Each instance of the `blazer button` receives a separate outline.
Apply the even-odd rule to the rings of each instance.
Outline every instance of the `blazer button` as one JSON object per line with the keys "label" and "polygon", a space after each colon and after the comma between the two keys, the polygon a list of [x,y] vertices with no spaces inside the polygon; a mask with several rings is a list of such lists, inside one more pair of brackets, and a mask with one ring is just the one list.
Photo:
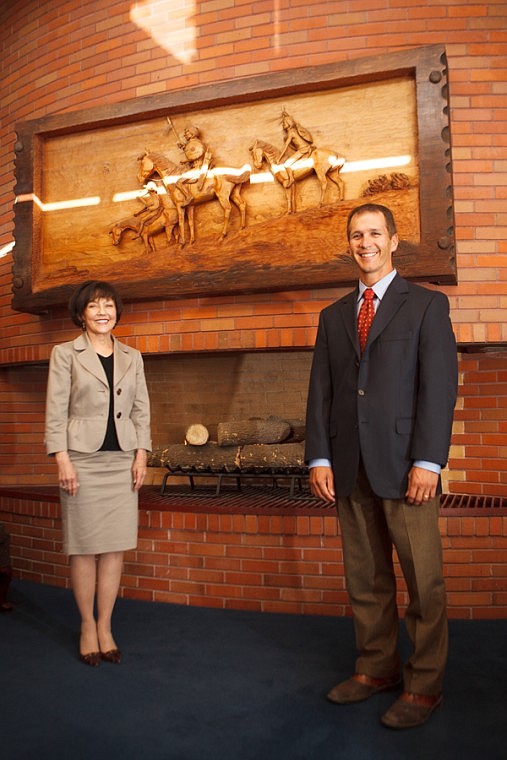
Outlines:
{"label": "blazer button", "polygon": [[120,419],[122,415],[121,411],[120,413],[119,411],[116,416],[117,419]]}
{"label": "blazer button", "polygon": [[122,390],[120,387],[119,389],[117,389],[116,393],[118,394],[116,395],[121,395],[122,391]]}
{"label": "blazer button", "polygon": [[360,396],[364,396],[365,394],[365,393],[364,389],[359,389],[358,391],[358,395]]}

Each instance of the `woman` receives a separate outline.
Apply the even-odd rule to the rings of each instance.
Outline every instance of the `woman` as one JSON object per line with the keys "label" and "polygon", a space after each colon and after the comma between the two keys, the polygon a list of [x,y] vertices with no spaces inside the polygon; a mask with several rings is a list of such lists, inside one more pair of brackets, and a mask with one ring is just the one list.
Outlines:
{"label": "woman", "polygon": [[[147,453],[151,448],[149,402],[141,353],[113,338],[112,332],[120,317],[122,308],[121,298],[108,282],[88,281],[79,287],[70,298],[69,309],[73,321],[84,333],[74,340],[54,347],[50,359],[46,406],[46,451],[55,457],[58,469],[64,538],[64,550],[70,557],[71,585],[81,617],[80,660],[87,665],[97,666],[101,659],[118,664],[122,656],[111,631],[111,618],[120,583],[124,551],[137,547],[138,494],[146,475]],[[96,596],[97,620],[93,613]]]}

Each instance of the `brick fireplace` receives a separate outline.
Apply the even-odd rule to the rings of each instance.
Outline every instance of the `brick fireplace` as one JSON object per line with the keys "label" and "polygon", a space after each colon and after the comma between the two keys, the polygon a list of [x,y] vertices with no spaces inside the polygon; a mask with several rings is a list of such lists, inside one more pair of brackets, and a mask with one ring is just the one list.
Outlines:
{"label": "brick fireplace", "polygon": [[[217,500],[213,490],[189,503],[188,494],[179,494],[180,483],[168,498],[158,494],[163,471],[150,467],[150,480],[141,493],[138,549],[127,553],[121,595],[151,601],[252,610],[334,615],[350,613],[343,578],[341,538],[334,508],[303,497],[295,503],[266,498],[270,486],[262,486],[263,497],[247,494],[247,501],[238,501],[233,486]],[[257,351],[216,351],[145,355],[145,368],[152,404],[154,446],[182,442],[187,426],[198,421],[205,425],[214,439],[219,421],[274,415],[296,420],[304,416],[312,350],[285,349]],[[69,583],[67,561],[61,550],[60,510],[52,465],[42,452],[43,406],[47,366],[38,364],[10,368],[5,385],[18,399],[25,396],[31,400],[30,423],[26,430],[20,419],[18,435],[26,438],[25,450],[31,449],[31,468],[21,464],[17,476],[8,468],[0,496],[0,518],[10,533],[14,567],[17,577],[67,587]],[[500,496],[484,502],[470,495],[470,501],[447,499],[442,504],[440,523],[442,533],[450,616],[463,618],[500,617],[507,615],[507,598],[505,590],[505,527],[507,523],[505,499]],[[491,403],[481,415],[474,397],[466,393],[462,384],[470,377],[478,393],[487,394],[493,375],[503,373],[504,362],[495,358],[460,358],[461,390],[456,415],[454,440],[449,470],[444,471],[444,492],[477,494],[471,472],[467,481],[459,482],[462,449],[469,437],[485,425],[492,442]],[[399,570],[401,608],[408,602]],[[487,462],[479,468],[483,478]],[[488,493],[496,493],[490,483]]]}

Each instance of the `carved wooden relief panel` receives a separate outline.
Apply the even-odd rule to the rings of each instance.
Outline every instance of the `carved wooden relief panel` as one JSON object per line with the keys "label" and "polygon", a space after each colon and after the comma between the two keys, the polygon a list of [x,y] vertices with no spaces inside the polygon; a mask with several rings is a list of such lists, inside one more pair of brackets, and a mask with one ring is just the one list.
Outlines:
{"label": "carved wooden relief panel", "polygon": [[345,221],[350,208],[370,200],[393,208],[401,241],[395,262],[402,274],[412,279],[456,283],[445,50],[438,45],[400,53],[180,91],[75,113],[68,113],[18,125],[16,148],[16,186],[13,308],[37,313],[65,301],[74,286],[88,277],[113,281],[127,300],[171,299],[192,296],[334,286],[353,282],[354,274],[347,252]]}

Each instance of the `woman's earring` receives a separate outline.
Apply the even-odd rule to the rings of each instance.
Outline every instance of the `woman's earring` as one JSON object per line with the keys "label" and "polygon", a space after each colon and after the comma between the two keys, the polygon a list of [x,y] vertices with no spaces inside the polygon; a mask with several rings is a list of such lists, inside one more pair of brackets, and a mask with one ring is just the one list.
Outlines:
{"label": "woman's earring", "polygon": [[83,320],[81,327],[82,325],[82,331],[84,332],[86,329],[86,324]]}

